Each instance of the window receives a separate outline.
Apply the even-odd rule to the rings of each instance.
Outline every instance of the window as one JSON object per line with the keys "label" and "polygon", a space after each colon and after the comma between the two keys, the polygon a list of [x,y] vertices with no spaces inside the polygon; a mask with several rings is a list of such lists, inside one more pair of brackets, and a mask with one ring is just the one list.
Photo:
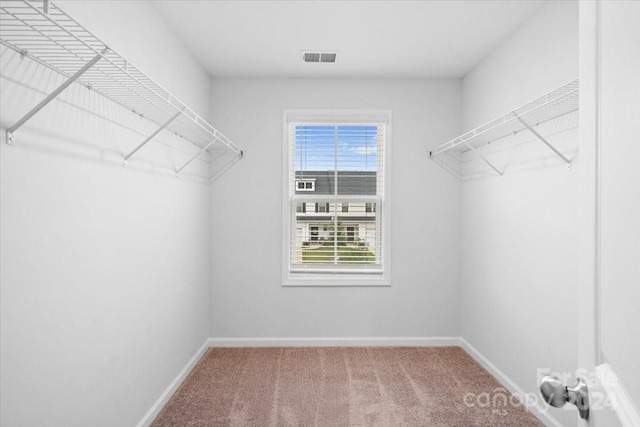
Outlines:
{"label": "window", "polygon": [[319,227],[317,226],[310,226],[310,241],[315,242],[317,242],[319,239]]}
{"label": "window", "polygon": [[330,208],[329,203],[316,203],[315,206],[315,212],[320,213],[326,213],[330,212]]}
{"label": "window", "polygon": [[305,192],[315,191],[315,181],[313,180],[296,180],[296,192]]}
{"label": "window", "polygon": [[[283,220],[285,232],[283,247],[285,263],[283,267],[283,285],[388,285],[389,269],[389,255],[386,249],[388,198],[385,192],[388,169],[386,162],[389,140],[390,112],[343,112],[285,111],[285,145],[284,196],[285,214]],[[314,212],[305,209],[310,203]]]}
{"label": "window", "polygon": [[346,229],[346,240],[351,243],[357,241],[355,240],[356,232],[356,231],[358,227],[357,225],[355,226],[347,226]]}

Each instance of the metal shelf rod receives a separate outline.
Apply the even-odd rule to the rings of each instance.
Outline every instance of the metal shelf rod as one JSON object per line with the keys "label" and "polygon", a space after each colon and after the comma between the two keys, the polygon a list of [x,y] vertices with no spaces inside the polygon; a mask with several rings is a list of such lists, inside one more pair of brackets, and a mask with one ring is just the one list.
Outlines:
{"label": "metal shelf rod", "polygon": [[90,68],[98,62],[108,50],[105,46],[105,49],[88,62],[73,75],[64,82],[56,89],[24,116],[14,125],[7,129],[6,133],[7,137],[7,144],[13,144],[14,140],[14,132],[18,129],[44,107],[48,104]]}

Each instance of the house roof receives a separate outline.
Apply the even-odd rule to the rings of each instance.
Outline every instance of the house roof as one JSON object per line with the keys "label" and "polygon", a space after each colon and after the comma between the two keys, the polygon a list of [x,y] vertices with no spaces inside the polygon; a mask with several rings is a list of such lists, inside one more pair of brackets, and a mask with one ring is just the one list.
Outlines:
{"label": "house roof", "polygon": [[[366,195],[375,196],[377,193],[377,182],[376,178],[377,172],[373,171],[337,171],[337,195]],[[303,195],[334,195],[336,186],[336,177],[334,171],[295,171],[295,180],[315,180],[315,191],[298,191],[296,188],[296,194]]]}

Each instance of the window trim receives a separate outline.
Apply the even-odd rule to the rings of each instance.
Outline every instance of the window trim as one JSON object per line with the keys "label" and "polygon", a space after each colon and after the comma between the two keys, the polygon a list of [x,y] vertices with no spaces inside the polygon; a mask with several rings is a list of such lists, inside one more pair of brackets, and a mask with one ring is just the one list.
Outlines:
{"label": "window trim", "polygon": [[[392,132],[392,110],[344,110],[284,109],[283,113],[282,158],[282,260],[282,286],[304,287],[308,286],[317,287],[374,287],[391,285],[391,224],[390,215],[392,203],[390,191]],[[324,124],[350,124],[377,123],[385,125],[384,157],[384,200],[380,214],[384,233],[382,241],[382,251],[384,262],[383,269],[372,273],[363,272],[303,273],[290,270],[289,258],[291,231],[291,214],[295,215],[291,208],[289,181],[289,124],[298,122]]]}

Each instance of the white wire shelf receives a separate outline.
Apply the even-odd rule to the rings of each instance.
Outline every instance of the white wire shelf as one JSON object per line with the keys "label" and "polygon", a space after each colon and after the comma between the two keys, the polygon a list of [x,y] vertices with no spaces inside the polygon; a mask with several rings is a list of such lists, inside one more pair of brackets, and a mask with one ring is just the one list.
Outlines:
{"label": "white wire shelf", "polygon": [[[570,167],[571,161],[542,135],[536,129],[537,127],[579,110],[579,81],[575,80],[530,102],[455,138],[441,145],[428,153],[430,157],[444,167],[451,171],[451,167],[441,159],[445,156],[456,159],[468,152],[472,152],[496,173],[502,176],[503,172],[479,152],[482,147],[525,130],[530,132],[547,146]],[[460,177],[461,171],[452,171]]]}
{"label": "white wire shelf", "polygon": [[124,163],[161,131],[168,131],[195,145],[198,152],[190,161],[175,170],[177,174],[196,158],[206,151],[236,153],[240,158],[244,152],[220,132],[181,101],[118,54],[49,0],[0,0],[0,43],[66,77],[66,82],[7,130],[7,143],[14,143],[14,132],[70,84],[76,82],[88,88],[157,125],[158,129],[123,158]]}

